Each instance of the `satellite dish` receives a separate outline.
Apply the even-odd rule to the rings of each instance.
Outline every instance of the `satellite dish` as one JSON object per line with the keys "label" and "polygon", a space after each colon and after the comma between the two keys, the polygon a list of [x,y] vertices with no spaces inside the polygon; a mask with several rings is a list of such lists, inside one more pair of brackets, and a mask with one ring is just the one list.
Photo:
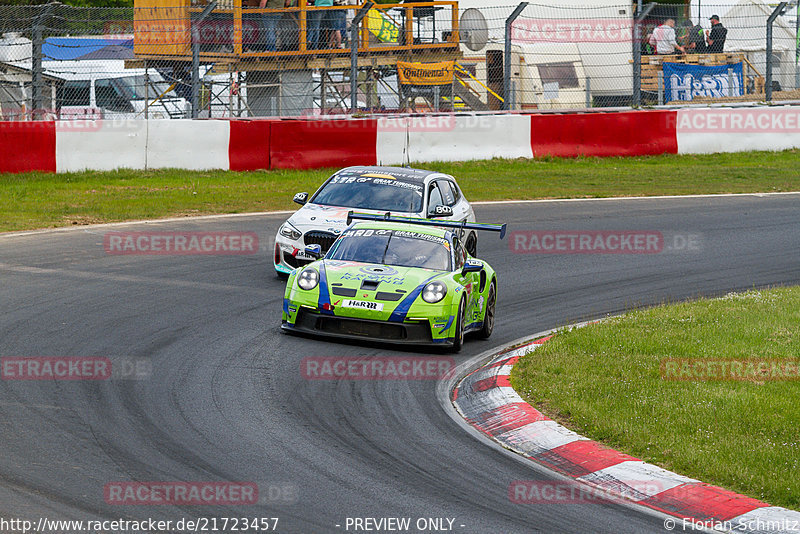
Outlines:
{"label": "satellite dish", "polygon": [[488,41],[489,35],[488,26],[485,17],[478,9],[471,8],[464,11],[461,17],[459,25],[459,30],[462,44],[473,51],[479,51],[485,47]]}

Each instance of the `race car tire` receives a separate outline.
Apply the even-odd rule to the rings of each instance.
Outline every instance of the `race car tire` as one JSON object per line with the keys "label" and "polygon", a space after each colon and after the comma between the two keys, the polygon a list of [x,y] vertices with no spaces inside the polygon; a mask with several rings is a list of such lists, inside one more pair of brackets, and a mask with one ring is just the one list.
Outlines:
{"label": "race car tire", "polygon": [[454,340],[451,350],[454,352],[459,352],[463,346],[464,336],[465,304],[465,299],[462,297],[459,307],[456,322]]}
{"label": "race car tire", "polygon": [[482,327],[478,334],[481,339],[487,339],[492,335],[495,319],[496,293],[496,284],[494,280],[492,280],[487,294],[486,309]]}

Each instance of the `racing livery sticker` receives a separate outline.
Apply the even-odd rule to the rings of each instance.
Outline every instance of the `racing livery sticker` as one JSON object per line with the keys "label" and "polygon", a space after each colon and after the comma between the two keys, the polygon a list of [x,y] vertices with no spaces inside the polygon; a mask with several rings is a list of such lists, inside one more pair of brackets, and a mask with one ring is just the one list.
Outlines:
{"label": "racing livery sticker", "polygon": [[383,311],[383,304],[372,301],[348,300],[343,300],[342,306],[346,308],[352,308],[368,310],[375,311]]}
{"label": "racing livery sticker", "polygon": [[402,176],[394,177],[388,174],[384,175],[378,174],[363,174],[359,175],[337,175],[331,178],[329,183],[334,184],[369,183],[377,185],[383,185],[413,190],[421,196],[424,188],[422,184],[408,181],[402,180]]}

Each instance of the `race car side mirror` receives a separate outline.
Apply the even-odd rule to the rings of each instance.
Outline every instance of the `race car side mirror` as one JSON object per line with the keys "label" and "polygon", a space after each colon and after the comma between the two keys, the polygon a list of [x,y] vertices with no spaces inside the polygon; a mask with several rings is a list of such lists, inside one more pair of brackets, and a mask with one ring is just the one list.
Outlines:
{"label": "race car side mirror", "polygon": [[438,205],[430,208],[428,212],[428,218],[453,217],[453,211],[451,207],[442,205]]}
{"label": "race car side mirror", "polygon": [[322,254],[321,245],[317,244],[313,244],[305,247],[305,253],[310,256],[316,259],[322,258]]}
{"label": "race car side mirror", "polygon": [[293,200],[296,203],[300,205],[304,205],[307,203],[308,197],[308,193],[306,192],[302,192],[294,195]]}
{"label": "race car side mirror", "polygon": [[467,260],[464,265],[461,272],[462,276],[472,272],[479,272],[483,270],[483,263],[478,261]]}

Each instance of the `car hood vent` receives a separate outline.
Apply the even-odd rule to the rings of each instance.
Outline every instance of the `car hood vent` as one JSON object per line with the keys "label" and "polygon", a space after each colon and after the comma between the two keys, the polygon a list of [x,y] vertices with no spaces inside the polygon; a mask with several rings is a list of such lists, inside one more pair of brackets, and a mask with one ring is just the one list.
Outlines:
{"label": "car hood vent", "polygon": [[369,291],[376,290],[381,282],[378,280],[364,280],[361,286],[361,290],[365,290]]}
{"label": "car hood vent", "polygon": [[375,299],[381,301],[386,301],[395,302],[401,300],[405,296],[405,292],[390,293],[388,292],[377,292]]}
{"label": "car hood vent", "polygon": [[357,293],[357,290],[352,288],[336,287],[332,287],[332,293],[337,296],[350,297],[355,297]]}

